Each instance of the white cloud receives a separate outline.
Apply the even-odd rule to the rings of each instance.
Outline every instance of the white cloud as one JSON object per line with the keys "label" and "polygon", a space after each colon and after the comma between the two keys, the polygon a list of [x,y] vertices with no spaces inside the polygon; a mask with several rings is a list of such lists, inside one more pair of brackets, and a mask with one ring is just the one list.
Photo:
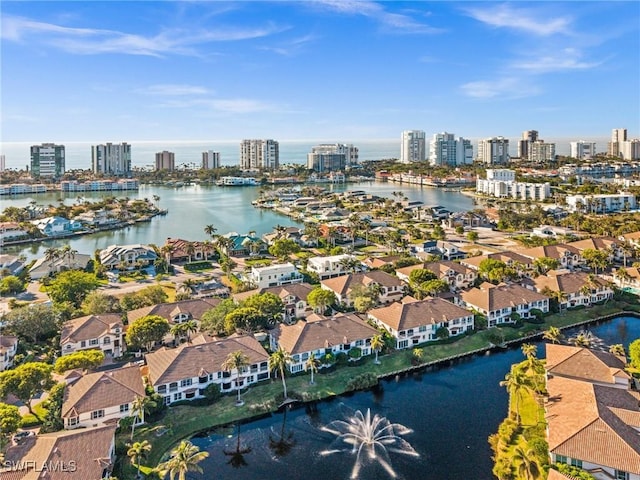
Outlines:
{"label": "white cloud", "polygon": [[525,79],[517,77],[506,77],[495,80],[487,80],[471,82],[464,84],[460,87],[463,93],[468,96],[473,98],[486,99],[496,98],[501,99],[514,99],[537,95],[541,92],[538,87],[532,85]]}
{"label": "white cloud", "polygon": [[157,84],[136,90],[136,92],[149,95],[168,96],[177,96],[202,95],[213,93],[205,87],[185,84]]}
{"label": "white cloud", "polygon": [[496,27],[501,27],[524,31],[530,33],[540,36],[548,36],[556,34],[568,34],[571,26],[571,18],[564,16],[551,18],[548,11],[523,8],[515,8],[506,4],[501,4],[488,7],[470,8],[466,10],[466,13],[473,18],[483,23]]}
{"label": "white cloud", "polygon": [[264,46],[260,47],[261,50],[270,51],[283,56],[293,56],[301,52],[307,44],[317,39],[316,35],[309,34],[302,37],[299,37],[288,41],[277,46]]}
{"label": "white cloud", "polygon": [[567,48],[555,54],[542,56],[531,55],[525,60],[517,61],[512,64],[512,67],[532,73],[539,74],[559,71],[574,70],[583,70],[593,68],[599,66],[602,62],[586,62],[581,60],[581,53],[573,48]]}

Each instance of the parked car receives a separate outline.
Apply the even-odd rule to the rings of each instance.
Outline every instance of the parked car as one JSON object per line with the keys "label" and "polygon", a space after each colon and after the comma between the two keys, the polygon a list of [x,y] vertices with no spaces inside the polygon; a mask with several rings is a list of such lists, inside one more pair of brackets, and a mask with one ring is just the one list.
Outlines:
{"label": "parked car", "polygon": [[13,437],[13,442],[17,444],[21,442],[22,440],[31,436],[34,436],[35,434],[34,432],[29,430],[24,430],[26,431],[21,431],[16,433]]}

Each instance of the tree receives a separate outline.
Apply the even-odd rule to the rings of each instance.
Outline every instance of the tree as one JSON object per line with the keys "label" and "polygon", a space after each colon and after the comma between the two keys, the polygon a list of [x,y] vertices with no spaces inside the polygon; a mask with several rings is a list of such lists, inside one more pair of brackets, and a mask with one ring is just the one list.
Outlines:
{"label": "tree", "polygon": [[448,292],[450,288],[449,284],[446,280],[438,279],[434,279],[422,283],[416,288],[421,292],[429,296],[433,296],[439,293]]}
{"label": "tree", "polygon": [[271,354],[269,358],[269,371],[276,371],[280,373],[282,379],[283,387],[284,399],[287,400],[288,399],[286,383],[285,378],[285,370],[292,360],[291,355],[280,346],[276,351]]}
{"label": "tree", "polygon": [[542,469],[538,463],[536,452],[532,449],[528,449],[526,453],[522,446],[516,446],[514,450],[512,459],[517,466],[517,470],[519,478],[523,478],[529,480],[536,480],[541,478],[542,474]]}
{"label": "tree", "polygon": [[156,342],[160,342],[163,338],[170,330],[169,322],[165,319],[157,315],[148,315],[135,320],[130,324],[126,334],[126,339],[128,344],[139,348],[143,347],[150,352]]}
{"label": "tree", "polygon": [[217,228],[215,227],[211,224],[210,224],[206,226],[205,226],[204,230],[205,234],[209,236],[213,239],[217,238],[216,237]]}
{"label": "tree", "polygon": [[90,315],[97,315],[107,313],[117,313],[121,311],[119,300],[116,296],[108,295],[100,291],[93,291],[85,297],[82,303],[82,309],[85,314]]}
{"label": "tree", "polygon": [[240,331],[246,333],[252,333],[265,326],[264,324],[263,317],[259,311],[252,307],[239,307],[226,315],[224,322],[226,334],[231,334],[236,331]]}
{"label": "tree", "polygon": [[296,253],[300,252],[300,247],[295,241],[291,239],[282,238],[274,241],[274,242],[268,249],[269,253],[274,256],[284,260],[288,258],[290,254]]}
{"label": "tree", "polygon": [[83,350],[59,357],[56,361],[54,367],[54,371],[59,374],[69,370],[75,369],[92,370],[102,365],[105,357],[104,353],[100,350],[90,349],[92,350]]}
{"label": "tree", "polygon": [[479,236],[478,232],[474,231],[469,231],[466,236],[467,240],[468,240],[473,243],[474,243],[478,240]]}
{"label": "tree", "polygon": [[121,309],[126,312],[135,309],[167,302],[168,297],[163,288],[159,285],[152,285],[136,292],[125,294],[120,301]]}
{"label": "tree", "polygon": [[248,356],[240,350],[238,350],[228,354],[224,362],[222,363],[221,368],[225,371],[231,373],[236,369],[236,380],[237,396],[236,405],[241,407],[244,403],[240,398],[241,387],[240,378],[243,370],[250,365]]}
{"label": "tree", "polygon": [[47,293],[55,305],[60,305],[68,302],[76,308],[80,308],[83,301],[90,292],[98,288],[99,283],[94,274],[72,270],[59,273],[56,278],[52,280],[47,288]]}
{"label": "tree", "polygon": [[4,403],[0,403],[0,452],[4,451],[4,449],[12,435],[17,431],[20,426],[22,418],[20,414],[17,406],[11,405]]}
{"label": "tree", "polygon": [[549,257],[539,257],[534,259],[533,266],[537,274],[544,275],[549,271],[558,269],[561,263],[556,259]]}
{"label": "tree", "polygon": [[275,323],[274,319],[278,318],[282,313],[284,308],[284,304],[281,298],[270,292],[267,292],[259,294],[255,294],[246,299],[242,304],[243,307],[252,307],[259,311],[261,315],[264,319],[265,323]]}
{"label": "tree", "polygon": [[177,340],[185,336],[188,343],[190,343],[191,334],[197,332],[198,328],[198,323],[194,320],[189,320],[184,322],[176,324],[171,327],[170,332]]}
{"label": "tree", "polygon": [[201,452],[198,447],[186,440],[182,440],[180,444],[171,451],[171,457],[166,461],[157,466],[157,470],[160,474],[161,478],[164,478],[168,472],[170,480],[174,480],[177,476],[177,480],[186,480],[186,476],[187,472],[192,471],[202,473],[202,469],[198,464],[209,456],[208,452]]}
{"label": "tree", "polygon": [[309,370],[311,374],[310,385],[314,385],[314,375],[318,370],[320,363],[318,359],[316,358],[314,353],[312,352],[307,360],[304,365],[305,371]]}
{"label": "tree", "polygon": [[41,433],[46,433],[59,431],[64,429],[64,422],[62,418],[62,408],[64,400],[64,396],[67,383],[61,382],[56,384],[49,390],[47,399],[42,402],[42,406],[45,410],[45,414],[40,432]]}
{"label": "tree", "polygon": [[609,352],[615,355],[625,357],[626,355],[623,344],[614,344],[609,347]]}
{"label": "tree", "polygon": [[597,274],[598,272],[598,268],[603,269],[608,265],[609,257],[608,253],[606,251],[586,248],[582,252],[582,256],[586,262],[588,266],[594,269],[594,273]]}
{"label": "tree", "polygon": [[329,290],[322,289],[321,287],[317,287],[309,293],[307,297],[307,303],[313,308],[323,314],[326,311],[327,307],[336,303],[337,299],[334,292]]}
{"label": "tree", "polygon": [[14,334],[27,339],[34,343],[52,337],[59,331],[61,324],[61,320],[60,315],[56,309],[42,304],[31,304],[31,305],[14,309],[8,312],[2,317],[2,321],[5,325],[6,329]]}
{"label": "tree", "polygon": [[216,306],[203,313],[200,326],[201,330],[205,331],[214,335],[226,334],[225,323],[225,319],[228,314],[239,307],[232,298],[222,300],[217,306]]}
{"label": "tree", "polygon": [[5,398],[8,394],[12,394],[26,405],[30,413],[35,415],[32,409],[31,404],[32,399],[38,394],[51,388],[54,384],[52,377],[53,366],[42,362],[30,362],[18,366],[12,369],[0,372],[0,398]]}
{"label": "tree", "polygon": [[543,333],[543,339],[550,341],[555,344],[556,343],[560,343],[562,336],[560,329],[554,326],[550,326],[549,329],[545,330]]}
{"label": "tree", "polygon": [[431,271],[427,269],[423,268],[418,268],[411,271],[409,275],[409,279],[410,285],[415,286],[419,285],[430,280],[437,279],[437,276]]}
{"label": "tree", "polygon": [[13,275],[9,275],[0,280],[0,295],[9,294],[16,294],[21,292],[25,290],[25,282],[18,277]]}
{"label": "tree", "polygon": [[573,338],[573,344],[577,347],[589,348],[593,341],[593,336],[590,331],[582,331],[577,334],[577,336]]}
{"label": "tree", "polygon": [[357,269],[361,266],[361,262],[356,258],[350,255],[342,258],[338,263],[338,264],[343,271],[350,273],[355,273]]}
{"label": "tree", "polygon": [[141,442],[136,442],[132,445],[131,445],[127,451],[127,456],[129,456],[131,463],[137,467],[137,473],[136,478],[141,478],[140,471],[140,463],[147,457],[147,453],[151,450],[152,446],[146,439]]}
{"label": "tree", "polygon": [[144,422],[144,418],[145,412],[149,409],[157,406],[156,402],[150,397],[146,396],[140,396],[136,395],[132,403],[132,407],[131,414],[132,420],[131,441],[133,440],[134,432],[136,424],[140,422]]}
{"label": "tree", "polygon": [[372,349],[375,353],[375,358],[374,363],[376,364],[380,364],[378,357],[379,352],[381,351],[385,344],[382,335],[377,335],[373,336],[371,342],[371,347]]}
{"label": "tree", "polygon": [[529,381],[529,377],[521,370],[513,367],[510,372],[506,375],[504,380],[500,382],[500,386],[506,387],[515,406],[516,420],[519,426],[521,420],[520,417],[519,409],[521,393],[524,391],[532,390]]}
{"label": "tree", "polygon": [[631,366],[636,369],[640,369],[640,339],[636,339],[629,345],[628,350],[630,361]]}

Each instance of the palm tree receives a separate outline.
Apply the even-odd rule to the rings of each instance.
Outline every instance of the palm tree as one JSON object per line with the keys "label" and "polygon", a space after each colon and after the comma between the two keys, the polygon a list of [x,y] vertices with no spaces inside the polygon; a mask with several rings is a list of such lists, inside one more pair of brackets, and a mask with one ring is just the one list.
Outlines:
{"label": "palm tree", "polygon": [[51,267],[53,266],[53,262],[59,258],[60,256],[60,250],[54,247],[48,247],[44,255],[45,261],[49,262],[49,266]]}
{"label": "palm tree", "polygon": [[362,263],[358,259],[352,256],[344,256],[338,263],[342,270],[349,273],[354,273],[360,265]]}
{"label": "palm tree", "polygon": [[314,375],[318,370],[318,368],[320,363],[318,359],[316,358],[314,353],[312,352],[309,356],[309,357],[304,366],[305,370],[305,371],[310,370],[311,374],[310,385],[314,385]]}
{"label": "palm tree", "polygon": [[375,357],[374,364],[380,364],[378,357],[379,352],[381,351],[385,344],[382,335],[376,335],[372,337],[371,342],[371,347],[372,349],[375,353]]}
{"label": "palm tree", "polygon": [[609,352],[615,355],[624,357],[626,354],[623,344],[614,344],[609,347]]}
{"label": "palm tree", "polygon": [[140,396],[136,395],[132,403],[131,417],[133,418],[132,425],[131,435],[130,439],[133,441],[135,427],[138,421],[144,422],[144,415],[146,410],[150,407],[156,407],[156,402],[147,396]]}
{"label": "palm tree", "polygon": [[517,466],[518,476],[520,478],[524,478],[528,480],[536,480],[542,477],[542,470],[538,462],[536,453],[533,449],[529,449],[525,452],[522,446],[517,446],[514,451],[512,459]]}
{"label": "palm tree", "polygon": [[223,370],[231,373],[235,369],[237,372],[236,381],[237,395],[236,406],[241,406],[245,403],[241,400],[240,393],[241,392],[240,377],[243,369],[250,365],[248,356],[240,350],[238,350],[228,354],[221,366]]}
{"label": "palm tree", "polygon": [[187,342],[190,343],[190,338],[192,333],[194,333],[198,331],[198,323],[194,320],[192,319],[182,323],[183,327],[183,333],[186,334],[187,338]]}
{"label": "palm tree", "polygon": [[204,229],[205,234],[209,236],[213,239],[215,238],[217,230],[218,229],[211,224],[208,225],[206,225]]}
{"label": "palm tree", "polygon": [[519,411],[520,397],[522,392],[531,390],[529,382],[529,378],[521,369],[513,369],[506,375],[504,380],[500,382],[500,386],[506,387],[512,399],[514,399],[516,415],[516,420],[519,426],[521,420]]}
{"label": "palm tree", "polygon": [[591,332],[582,330],[584,331],[579,332],[577,336],[573,340],[573,342],[576,347],[580,347],[589,348],[593,341],[593,336]]}
{"label": "palm tree", "polygon": [[168,472],[170,480],[174,480],[177,476],[177,480],[186,480],[186,476],[187,472],[192,471],[203,473],[202,469],[198,464],[209,456],[208,452],[201,452],[198,447],[184,439],[177,447],[172,450],[170,459],[158,465],[157,470],[163,479]]}
{"label": "palm tree", "polygon": [[615,271],[614,276],[619,280],[621,288],[622,287],[624,287],[625,282],[629,280],[630,280],[631,277],[626,268],[619,268]]}
{"label": "palm tree", "polygon": [[560,329],[554,326],[550,326],[549,329],[544,331],[543,335],[543,339],[550,341],[555,344],[556,343],[560,343],[562,336]]}
{"label": "palm tree", "polygon": [[288,399],[286,383],[285,378],[285,371],[286,367],[290,364],[292,360],[291,355],[280,346],[277,350],[270,355],[269,360],[269,367],[270,371],[279,371],[282,379],[284,396],[284,400]]}
{"label": "palm tree", "polygon": [[137,473],[136,478],[141,478],[140,473],[140,463],[147,457],[147,453],[151,450],[152,446],[146,439],[141,442],[136,442],[132,445],[131,445],[127,451],[127,457],[128,455],[132,464],[137,466]]}
{"label": "palm tree", "polygon": [[193,262],[192,261],[192,257],[195,253],[195,245],[192,243],[194,242],[187,242],[185,246],[185,253],[188,255],[189,259],[189,263]]}

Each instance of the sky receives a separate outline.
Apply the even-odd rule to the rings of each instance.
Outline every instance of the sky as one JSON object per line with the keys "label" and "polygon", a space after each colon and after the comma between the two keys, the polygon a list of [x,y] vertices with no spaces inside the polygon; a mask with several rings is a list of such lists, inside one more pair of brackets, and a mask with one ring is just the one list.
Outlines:
{"label": "sky", "polygon": [[230,141],[245,138],[341,141],[399,139],[402,130],[419,129],[431,134],[445,131],[469,138],[496,136],[519,137],[523,130],[537,129],[542,137],[583,139],[609,137],[612,128],[628,128],[630,136],[640,137],[640,2],[590,1],[552,2],[429,2],[319,0],[311,1],[207,1],[65,2],[1,1],[1,82],[0,141],[7,142],[206,140]]}

